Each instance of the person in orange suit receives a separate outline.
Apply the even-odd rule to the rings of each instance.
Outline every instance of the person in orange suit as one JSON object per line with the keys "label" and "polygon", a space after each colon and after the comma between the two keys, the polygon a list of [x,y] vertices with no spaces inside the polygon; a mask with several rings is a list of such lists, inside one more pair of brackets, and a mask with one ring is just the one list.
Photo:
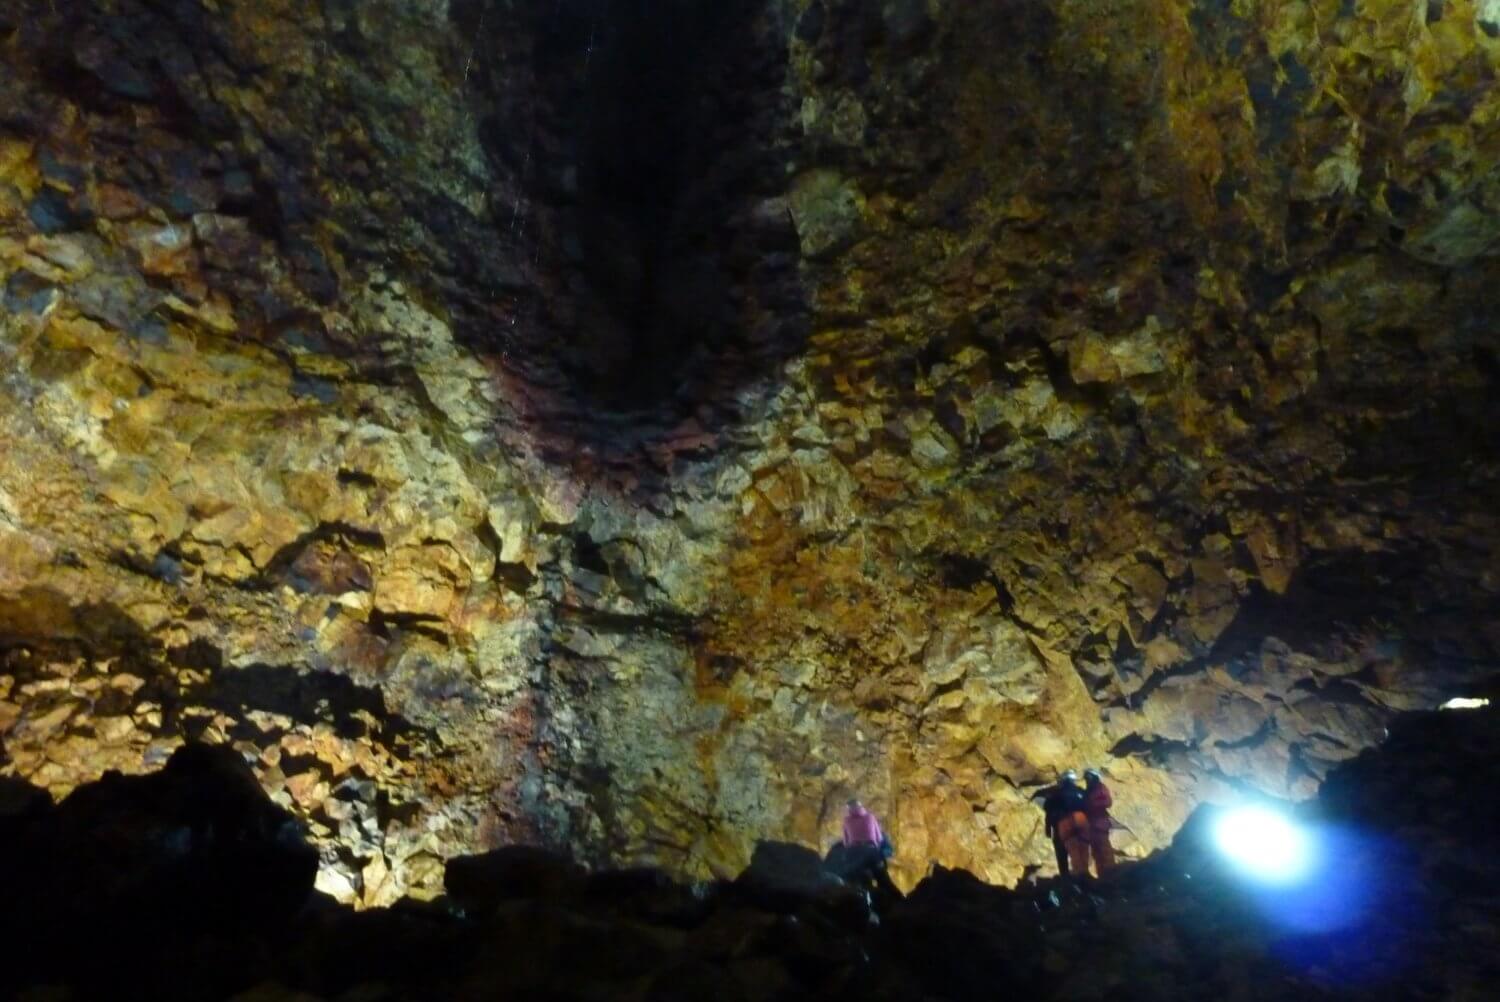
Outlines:
{"label": "person in orange suit", "polygon": [[1109,836],[1114,823],[1109,813],[1112,803],[1112,794],[1104,783],[1098,769],[1090,768],[1084,771],[1085,785],[1084,810],[1088,823],[1088,845],[1092,852],[1095,871],[1101,878],[1115,866],[1116,860]]}
{"label": "person in orange suit", "polygon": [[1090,829],[1085,807],[1085,793],[1077,785],[1075,772],[1068,770],[1061,775],[1052,795],[1047,800],[1047,823],[1048,833],[1066,854],[1067,866],[1064,870],[1059,856],[1059,866],[1061,874],[1081,878],[1087,876],[1090,845]]}

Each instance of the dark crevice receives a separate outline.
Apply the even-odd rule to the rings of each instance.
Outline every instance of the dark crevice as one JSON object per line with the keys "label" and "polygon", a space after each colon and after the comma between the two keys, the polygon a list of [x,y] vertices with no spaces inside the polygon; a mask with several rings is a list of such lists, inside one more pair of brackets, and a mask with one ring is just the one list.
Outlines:
{"label": "dark crevice", "polygon": [[[301,671],[289,666],[259,664],[214,671],[206,681],[183,689],[179,705],[209,707],[243,720],[248,711],[258,710],[285,716],[302,725],[329,724],[341,737],[353,739],[368,736],[386,741],[427,733],[403,718],[387,711],[380,689],[362,686],[345,676],[327,672]],[[378,721],[375,734],[371,734],[363,715]]]}
{"label": "dark crevice", "polygon": [[294,568],[298,561],[309,548],[320,542],[327,542],[351,549],[363,548],[384,549],[384,538],[380,533],[337,522],[323,523],[282,547],[274,554],[256,578],[246,583],[244,587],[255,589],[267,587],[270,583],[294,576]]}
{"label": "dark crevice", "polygon": [[971,590],[981,583],[993,579],[993,572],[983,560],[960,553],[950,553],[939,556],[938,565],[942,583],[945,587],[960,590]]}
{"label": "dark crevice", "polygon": [[438,641],[445,646],[451,645],[453,639],[447,630],[445,621],[438,617],[407,613],[392,612],[375,608],[370,614],[369,623],[371,632],[382,639],[391,640],[404,633],[414,634]]}
{"label": "dark crevice", "polygon": [[1157,736],[1134,733],[1126,736],[1115,743],[1110,749],[1109,754],[1113,758],[1139,757],[1155,763],[1162,761],[1171,751],[1190,751],[1193,747],[1186,742],[1178,741]]}
{"label": "dark crevice", "polygon": [[599,545],[586,535],[581,534],[574,537],[574,558],[578,567],[602,576],[608,577],[611,573],[611,569]]}
{"label": "dark crevice", "polygon": [[927,702],[931,704],[946,695],[964,690],[965,678],[961,677],[939,685],[933,689],[927,698]]}
{"label": "dark crevice", "polygon": [[338,483],[344,485],[372,489],[378,486],[378,481],[372,476],[364,472],[346,469],[339,469],[336,475]]}
{"label": "dark crevice", "polygon": [[1207,660],[1194,659],[1157,672],[1148,677],[1138,689],[1126,694],[1122,694],[1120,698],[1108,705],[1125,708],[1134,708],[1138,706],[1159,689],[1173,680],[1201,674],[1207,665]]}
{"label": "dark crevice", "polygon": [[508,562],[502,558],[503,543],[491,524],[486,520],[477,526],[475,532],[478,537],[494,556],[493,577],[504,589],[516,594],[529,594],[539,577],[523,564]]}
{"label": "dark crevice", "polygon": [[558,610],[558,622],[581,624],[599,633],[634,634],[647,634],[654,633],[696,639],[698,630],[698,621],[692,617],[663,610],[637,615],[618,613],[573,605],[559,605]]}
{"label": "dark crevice", "polygon": [[0,596],[0,650],[27,650],[60,660],[80,656],[93,659],[122,656],[134,661],[147,662],[156,648],[151,638],[123,609],[109,603],[93,602],[75,604],[69,596],[50,588],[27,587],[14,596]]}
{"label": "dark crevice", "polygon": [[526,594],[530,593],[538,579],[537,575],[524,565],[516,563],[508,563],[497,561],[494,571],[495,579],[507,590],[517,594]]}

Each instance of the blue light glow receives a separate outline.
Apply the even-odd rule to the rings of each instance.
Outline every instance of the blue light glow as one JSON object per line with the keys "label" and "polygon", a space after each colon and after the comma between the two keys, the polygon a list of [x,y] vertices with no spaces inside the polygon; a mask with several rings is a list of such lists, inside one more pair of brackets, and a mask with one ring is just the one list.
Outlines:
{"label": "blue light glow", "polygon": [[1308,876],[1313,867],[1316,854],[1314,842],[1309,833],[1281,813],[1265,806],[1251,805],[1226,810],[1215,822],[1213,836],[1216,847],[1242,873],[1263,883],[1283,885],[1296,883]]}

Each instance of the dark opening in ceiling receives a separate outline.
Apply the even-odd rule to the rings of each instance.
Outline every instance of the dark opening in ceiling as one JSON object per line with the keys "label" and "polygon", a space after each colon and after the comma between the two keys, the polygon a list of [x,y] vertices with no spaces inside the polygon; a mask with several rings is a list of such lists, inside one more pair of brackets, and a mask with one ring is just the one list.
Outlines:
{"label": "dark opening in ceiling", "polygon": [[[642,435],[688,415],[734,408],[742,390],[771,374],[803,341],[806,323],[796,235],[783,201],[790,115],[783,90],[786,46],[767,25],[761,0],[703,3],[675,0],[563,0],[540,6],[532,50],[523,54],[531,88],[518,100],[514,67],[491,70],[494,106],[481,131],[496,169],[516,176],[523,196],[496,211],[495,226],[549,281],[516,331],[499,331],[517,351],[544,359],[576,416],[607,415],[613,433],[632,426]],[[478,7],[464,15],[479,29]]]}

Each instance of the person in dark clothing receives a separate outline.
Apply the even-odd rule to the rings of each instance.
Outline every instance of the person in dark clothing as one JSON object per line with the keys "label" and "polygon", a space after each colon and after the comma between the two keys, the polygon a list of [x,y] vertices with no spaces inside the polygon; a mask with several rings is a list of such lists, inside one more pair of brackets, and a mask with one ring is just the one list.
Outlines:
{"label": "person in dark clothing", "polygon": [[1046,796],[1043,802],[1046,835],[1052,840],[1060,877],[1068,876],[1070,872],[1069,840],[1075,823],[1074,816],[1085,808],[1084,792],[1077,786],[1077,773],[1070,769],[1062,773],[1057,784],[1041,792]]}
{"label": "person in dark clothing", "polygon": [[899,892],[887,871],[886,858],[880,846],[862,844],[855,846],[845,846],[843,854],[843,874],[845,880],[857,886],[875,890],[886,896],[899,896]]}

